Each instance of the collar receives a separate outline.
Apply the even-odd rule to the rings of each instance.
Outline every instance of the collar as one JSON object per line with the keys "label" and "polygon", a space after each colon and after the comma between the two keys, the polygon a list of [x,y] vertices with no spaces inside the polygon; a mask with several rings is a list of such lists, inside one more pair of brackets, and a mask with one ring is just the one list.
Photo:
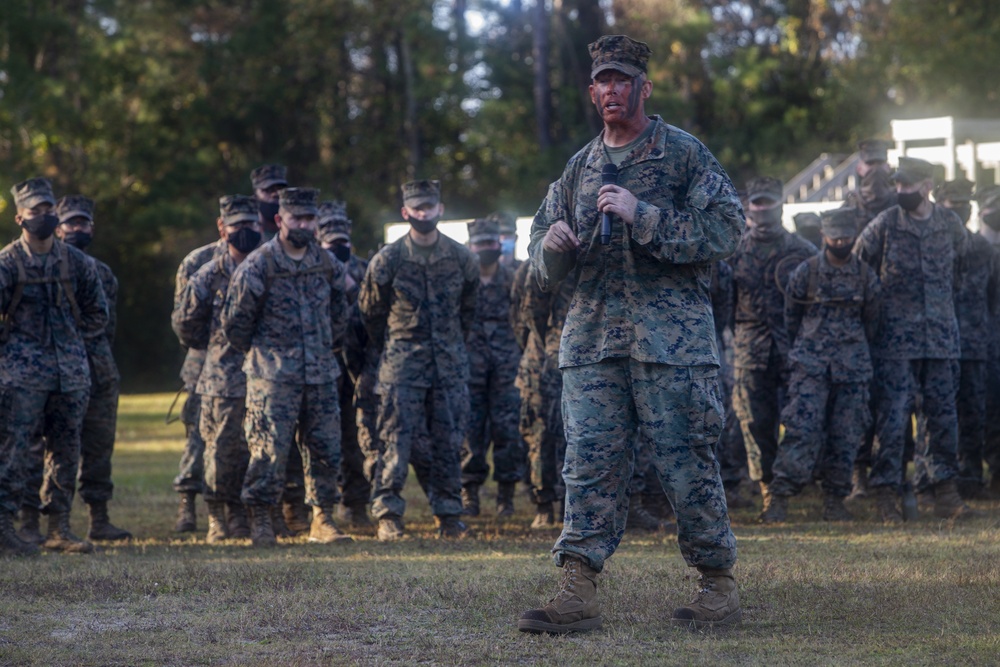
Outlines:
{"label": "collar", "polygon": [[[662,159],[665,155],[667,140],[673,128],[657,115],[648,117],[655,125],[653,131],[647,140],[632,150],[622,163],[618,170],[623,170],[631,166],[645,161]],[[600,173],[605,165],[609,163],[603,142],[604,130],[602,130],[599,136],[593,141],[585,163],[587,168]]]}

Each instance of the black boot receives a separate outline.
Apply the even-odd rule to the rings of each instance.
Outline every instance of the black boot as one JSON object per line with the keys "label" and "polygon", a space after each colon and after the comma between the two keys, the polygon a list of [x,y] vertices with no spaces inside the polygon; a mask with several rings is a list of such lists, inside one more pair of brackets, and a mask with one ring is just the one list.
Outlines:
{"label": "black boot", "polygon": [[30,544],[39,545],[45,541],[45,537],[40,533],[40,513],[38,509],[33,507],[22,507],[21,512],[21,525],[17,533],[18,538],[22,541]]}
{"label": "black boot", "polygon": [[108,514],[107,503],[103,501],[99,501],[88,504],[90,523],[88,534],[88,539],[100,541],[117,541],[128,540],[132,538],[132,534],[128,531],[118,527],[111,523]]}
{"label": "black boot", "polygon": [[197,529],[195,504],[196,496],[196,492],[186,492],[181,494],[176,523],[175,522],[174,532],[195,532]]}
{"label": "black boot", "polygon": [[48,529],[46,541],[41,545],[45,549],[70,553],[83,553],[88,554],[94,552],[94,547],[92,543],[81,539],[73,534],[70,529],[70,512],[50,512],[48,516]]}
{"label": "black boot", "polygon": [[22,540],[18,536],[14,528],[14,517],[12,513],[6,511],[0,510],[0,554],[19,556],[31,556],[39,554],[39,549],[37,545]]}
{"label": "black boot", "polygon": [[514,497],[516,486],[516,482],[498,482],[497,507],[497,516],[501,518],[509,517],[514,515]]}

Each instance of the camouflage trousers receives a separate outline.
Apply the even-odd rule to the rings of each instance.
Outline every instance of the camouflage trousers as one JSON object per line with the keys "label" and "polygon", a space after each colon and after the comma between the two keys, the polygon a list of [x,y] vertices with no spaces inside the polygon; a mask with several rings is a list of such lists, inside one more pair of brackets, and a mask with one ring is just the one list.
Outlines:
{"label": "camouflage trousers", "polygon": [[467,433],[462,447],[461,464],[461,485],[482,485],[487,479],[490,472],[486,454],[492,441],[493,451],[493,477],[496,482],[520,482],[524,459],[518,427],[520,407],[520,400],[512,373],[509,378],[494,372],[488,374],[487,385],[470,384],[468,389],[470,406]]}
{"label": "camouflage trousers", "polygon": [[223,397],[201,396],[200,429],[205,446],[204,462],[205,470],[205,488],[204,493],[206,501],[217,501],[229,503],[239,503],[244,479],[249,461],[249,452],[243,426],[246,409],[246,397]]}
{"label": "camouflage trousers", "polygon": [[951,359],[880,359],[875,360],[874,388],[877,404],[873,457],[869,480],[871,486],[899,486],[903,480],[905,461],[905,432],[909,426],[911,412],[917,415],[917,436],[914,455],[918,490],[954,478],[957,473],[958,426],[955,400],[959,368],[958,360]]}
{"label": "camouflage trousers", "polygon": [[460,452],[466,429],[466,418],[468,411],[468,392],[466,384],[426,388],[401,385],[382,386],[378,430],[384,449],[380,464],[381,472],[373,479],[373,498],[372,513],[374,517],[401,516],[405,513],[405,502],[401,495],[411,464],[421,486],[426,492],[433,514],[437,516],[454,516],[462,513]]}
{"label": "camouflage trousers", "polygon": [[986,375],[986,393],[985,414],[991,416],[986,421],[984,437],[983,457],[989,467],[990,475],[1000,475],[1000,418],[996,418],[1000,413],[1000,355],[995,355],[988,361]]}
{"label": "camouflage trousers", "polygon": [[[112,470],[112,458],[115,441],[119,392],[117,381],[92,390],[89,394],[81,432],[81,443],[78,479],[78,491],[81,498],[87,504],[110,501],[113,495]],[[22,499],[22,507],[37,507],[41,506],[40,491],[44,481],[45,468],[44,463],[45,440],[40,431],[34,439],[25,464],[25,487]]]}
{"label": "camouflage trousers", "polygon": [[791,374],[788,390],[788,402],[782,410],[781,417],[785,430],[773,468],[773,479],[769,490],[776,495],[785,496],[796,495],[815,478],[820,478],[825,493],[846,498],[852,490],[851,474],[857,451],[871,420],[867,382],[834,382],[828,377],[813,375],[794,369]]}
{"label": "camouflage trousers", "polygon": [[44,479],[40,493],[40,509],[45,512],[67,512],[71,509],[79,467],[82,425],[89,394],[88,390],[65,392],[36,391],[17,387],[1,387],[0,393],[0,507],[3,511],[14,512],[21,506],[26,481],[25,472],[32,444],[37,441],[39,432],[44,439]]}
{"label": "camouflage trousers", "polygon": [[338,479],[341,455],[340,440],[340,415],[336,384],[306,385],[280,383],[247,376],[246,415],[244,425],[250,458],[241,496],[246,505],[275,505],[280,502],[284,488],[287,461],[298,431],[298,450],[301,455],[304,473],[306,504],[330,508],[339,502]]}
{"label": "camouflage trousers", "polygon": [[192,390],[188,390],[188,395],[181,412],[181,420],[185,427],[186,435],[185,449],[182,455],[179,466],[179,473],[173,481],[174,490],[179,493],[204,493],[204,462],[205,442],[201,436],[200,421],[201,397]]}
{"label": "camouflage trousers", "polygon": [[772,467],[777,454],[781,408],[784,400],[784,388],[785,380],[782,362],[773,357],[767,369],[734,368],[733,411],[740,423],[751,480],[769,484],[772,479]]}
{"label": "camouflage trousers", "polygon": [[370,486],[365,474],[365,457],[359,445],[359,430],[356,420],[352,418],[355,414],[354,403],[354,388],[345,369],[342,373],[338,390],[341,418],[341,446],[342,458],[339,482],[342,501],[346,506],[361,503],[368,503],[370,499]]}
{"label": "camouflage trousers", "polygon": [[529,477],[532,499],[535,504],[549,503],[558,500],[564,495],[560,473],[565,453],[565,444],[561,406],[561,372],[556,370],[553,377],[540,379],[526,383],[520,390],[519,432],[527,446]]}
{"label": "camouflage trousers", "polygon": [[986,378],[987,362],[983,360],[961,360],[956,407],[958,423],[958,483],[972,487],[982,485],[986,418]]}
{"label": "camouflage trousers", "polygon": [[721,364],[719,379],[724,403],[725,417],[722,433],[716,447],[716,456],[720,466],[720,472],[725,488],[732,488],[737,486],[748,477],[747,454],[743,439],[740,423],[733,410],[734,370],[729,359],[730,352],[726,348],[721,336],[718,342]]}
{"label": "camouflage trousers", "polygon": [[563,475],[566,486],[566,504],[563,530],[552,550],[559,567],[567,555],[577,556],[599,572],[617,548],[625,530],[636,445],[639,441],[651,452],[656,473],[676,515],[680,551],[688,565],[729,569],[736,561],[736,543],[730,527],[724,491],[713,449],[722,426],[722,405],[714,366],[686,367],[644,363],[627,358],[611,358],[598,363],[564,369],[562,403],[567,445]]}

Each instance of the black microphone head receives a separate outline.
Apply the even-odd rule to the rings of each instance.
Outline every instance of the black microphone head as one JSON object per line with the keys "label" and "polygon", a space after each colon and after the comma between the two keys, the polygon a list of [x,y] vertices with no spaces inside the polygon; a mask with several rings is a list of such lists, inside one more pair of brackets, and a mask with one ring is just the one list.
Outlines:
{"label": "black microphone head", "polygon": [[609,162],[602,167],[602,185],[616,184],[618,171],[617,166],[613,163]]}

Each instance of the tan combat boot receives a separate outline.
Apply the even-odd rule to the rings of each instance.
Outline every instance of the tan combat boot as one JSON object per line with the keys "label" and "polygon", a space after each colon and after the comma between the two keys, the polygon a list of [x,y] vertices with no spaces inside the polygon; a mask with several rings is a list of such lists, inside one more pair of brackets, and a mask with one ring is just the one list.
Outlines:
{"label": "tan combat boot", "polygon": [[186,492],[181,494],[176,523],[175,522],[174,532],[194,532],[197,530],[196,523],[196,512],[195,508],[196,492]]}
{"label": "tan combat boot", "polygon": [[293,535],[297,535],[310,530],[313,519],[310,506],[305,503],[304,499],[288,497],[288,491],[282,504],[282,512],[284,524]]}
{"label": "tan combat boot", "polygon": [[275,547],[277,543],[272,523],[272,507],[267,505],[255,505],[250,508],[251,514],[251,536],[252,546],[259,548],[264,548]]}
{"label": "tan combat boot", "polygon": [[48,517],[48,528],[46,540],[41,546],[45,549],[70,553],[81,553],[88,554],[94,552],[94,545],[88,541],[82,540],[70,531],[70,512],[51,512]]}
{"label": "tan combat boot", "polygon": [[523,632],[561,634],[599,629],[603,623],[597,596],[597,580],[598,572],[585,563],[575,558],[565,556],[563,566],[563,577],[560,591],[543,607],[524,612],[518,622],[518,629]]}
{"label": "tan combat boot", "polygon": [[879,486],[875,488],[876,505],[883,523],[892,524],[902,524],[903,518],[898,502],[899,498],[895,489],[890,486]]}
{"label": "tan combat boot", "polygon": [[463,509],[462,513],[468,516],[479,516],[480,512],[479,485],[474,484],[470,484],[462,487],[461,496],[462,505]]}
{"label": "tan combat boot", "polygon": [[249,520],[245,506],[239,502],[231,502],[226,504],[227,514],[227,531],[230,538],[235,539],[245,539],[251,536]]}
{"label": "tan combat boot", "polygon": [[98,501],[88,504],[89,516],[89,522],[88,539],[104,541],[120,541],[132,539],[132,534],[127,530],[117,527],[111,522],[108,514],[107,503],[103,501]]}
{"label": "tan combat boot", "polygon": [[849,522],[855,519],[854,515],[849,512],[844,504],[844,498],[828,493],[824,494],[824,505],[822,517],[824,521],[837,522]]}
{"label": "tan combat boot", "polygon": [[20,539],[14,529],[14,514],[0,509],[0,555],[25,556],[33,556],[39,554],[39,549],[37,545]]}
{"label": "tan combat boot", "polygon": [[45,541],[45,537],[40,533],[40,511],[36,508],[22,508],[20,512],[21,516],[21,523],[20,528],[17,532],[17,536],[21,541],[36,545],[40,545]]}
{"label": "tan combat boot", "polygon": [[671,620],[672,625],[685,626],[695,629],[709,628],[737,624],[742,618],[737,587],[731,569],[714,569],[700,566],[700,589],[695,599],[688,605],[674,610]]}
{"label": "tan combat boot", "polygon": [[856,463],[852,470],[852,490],[847,499],[849,501],[865,498],[869,496],[868,476],[867,467],[863,464]]}
{"label": "tan combat boot", "polygon": [[333,520],[333,508],[314,507],[313,514],[308,541],[312,543],[331,544],[337,542],[345,543],[353,541],[353,538],[343,533],[335,524]]}
{"label": "tan combat boot", "polygon": [[[760,523],[778,523],[786,521],[787,515],[788,497],[774,494],[769,491],[762,493],[764,501],[762,511],[758,518]],[[762,492],[765,488],[762,484]]]}
{"label": "tan combat boot", "polygon": [[530,528],[533,530],[547,530],[554,529],[559,527],[555,520],[554,509],[552,502],[536,504],[536,514]]}
{"label": "tan combat boot", "polygon": [[402,540],[405,536],[404,527],[401,517],[393,515],[382,516],[378,521],[377,536],[378,541],[386,542]]}
{"label": "tan combat boot", "polygon": [[206,542],[211,544],[221,542],[229,538],[227,522],[225,514],[225,503],[221,501],[212,501],[207,501],[208,515],[208,531],[206,537]]}
{"label": "tan combat boot", "polygon": [[980,514],[966,505],[959,494],[956,481],[952,479],[934,485],[934,516],[941,519],[966,519],[975,517]]}

